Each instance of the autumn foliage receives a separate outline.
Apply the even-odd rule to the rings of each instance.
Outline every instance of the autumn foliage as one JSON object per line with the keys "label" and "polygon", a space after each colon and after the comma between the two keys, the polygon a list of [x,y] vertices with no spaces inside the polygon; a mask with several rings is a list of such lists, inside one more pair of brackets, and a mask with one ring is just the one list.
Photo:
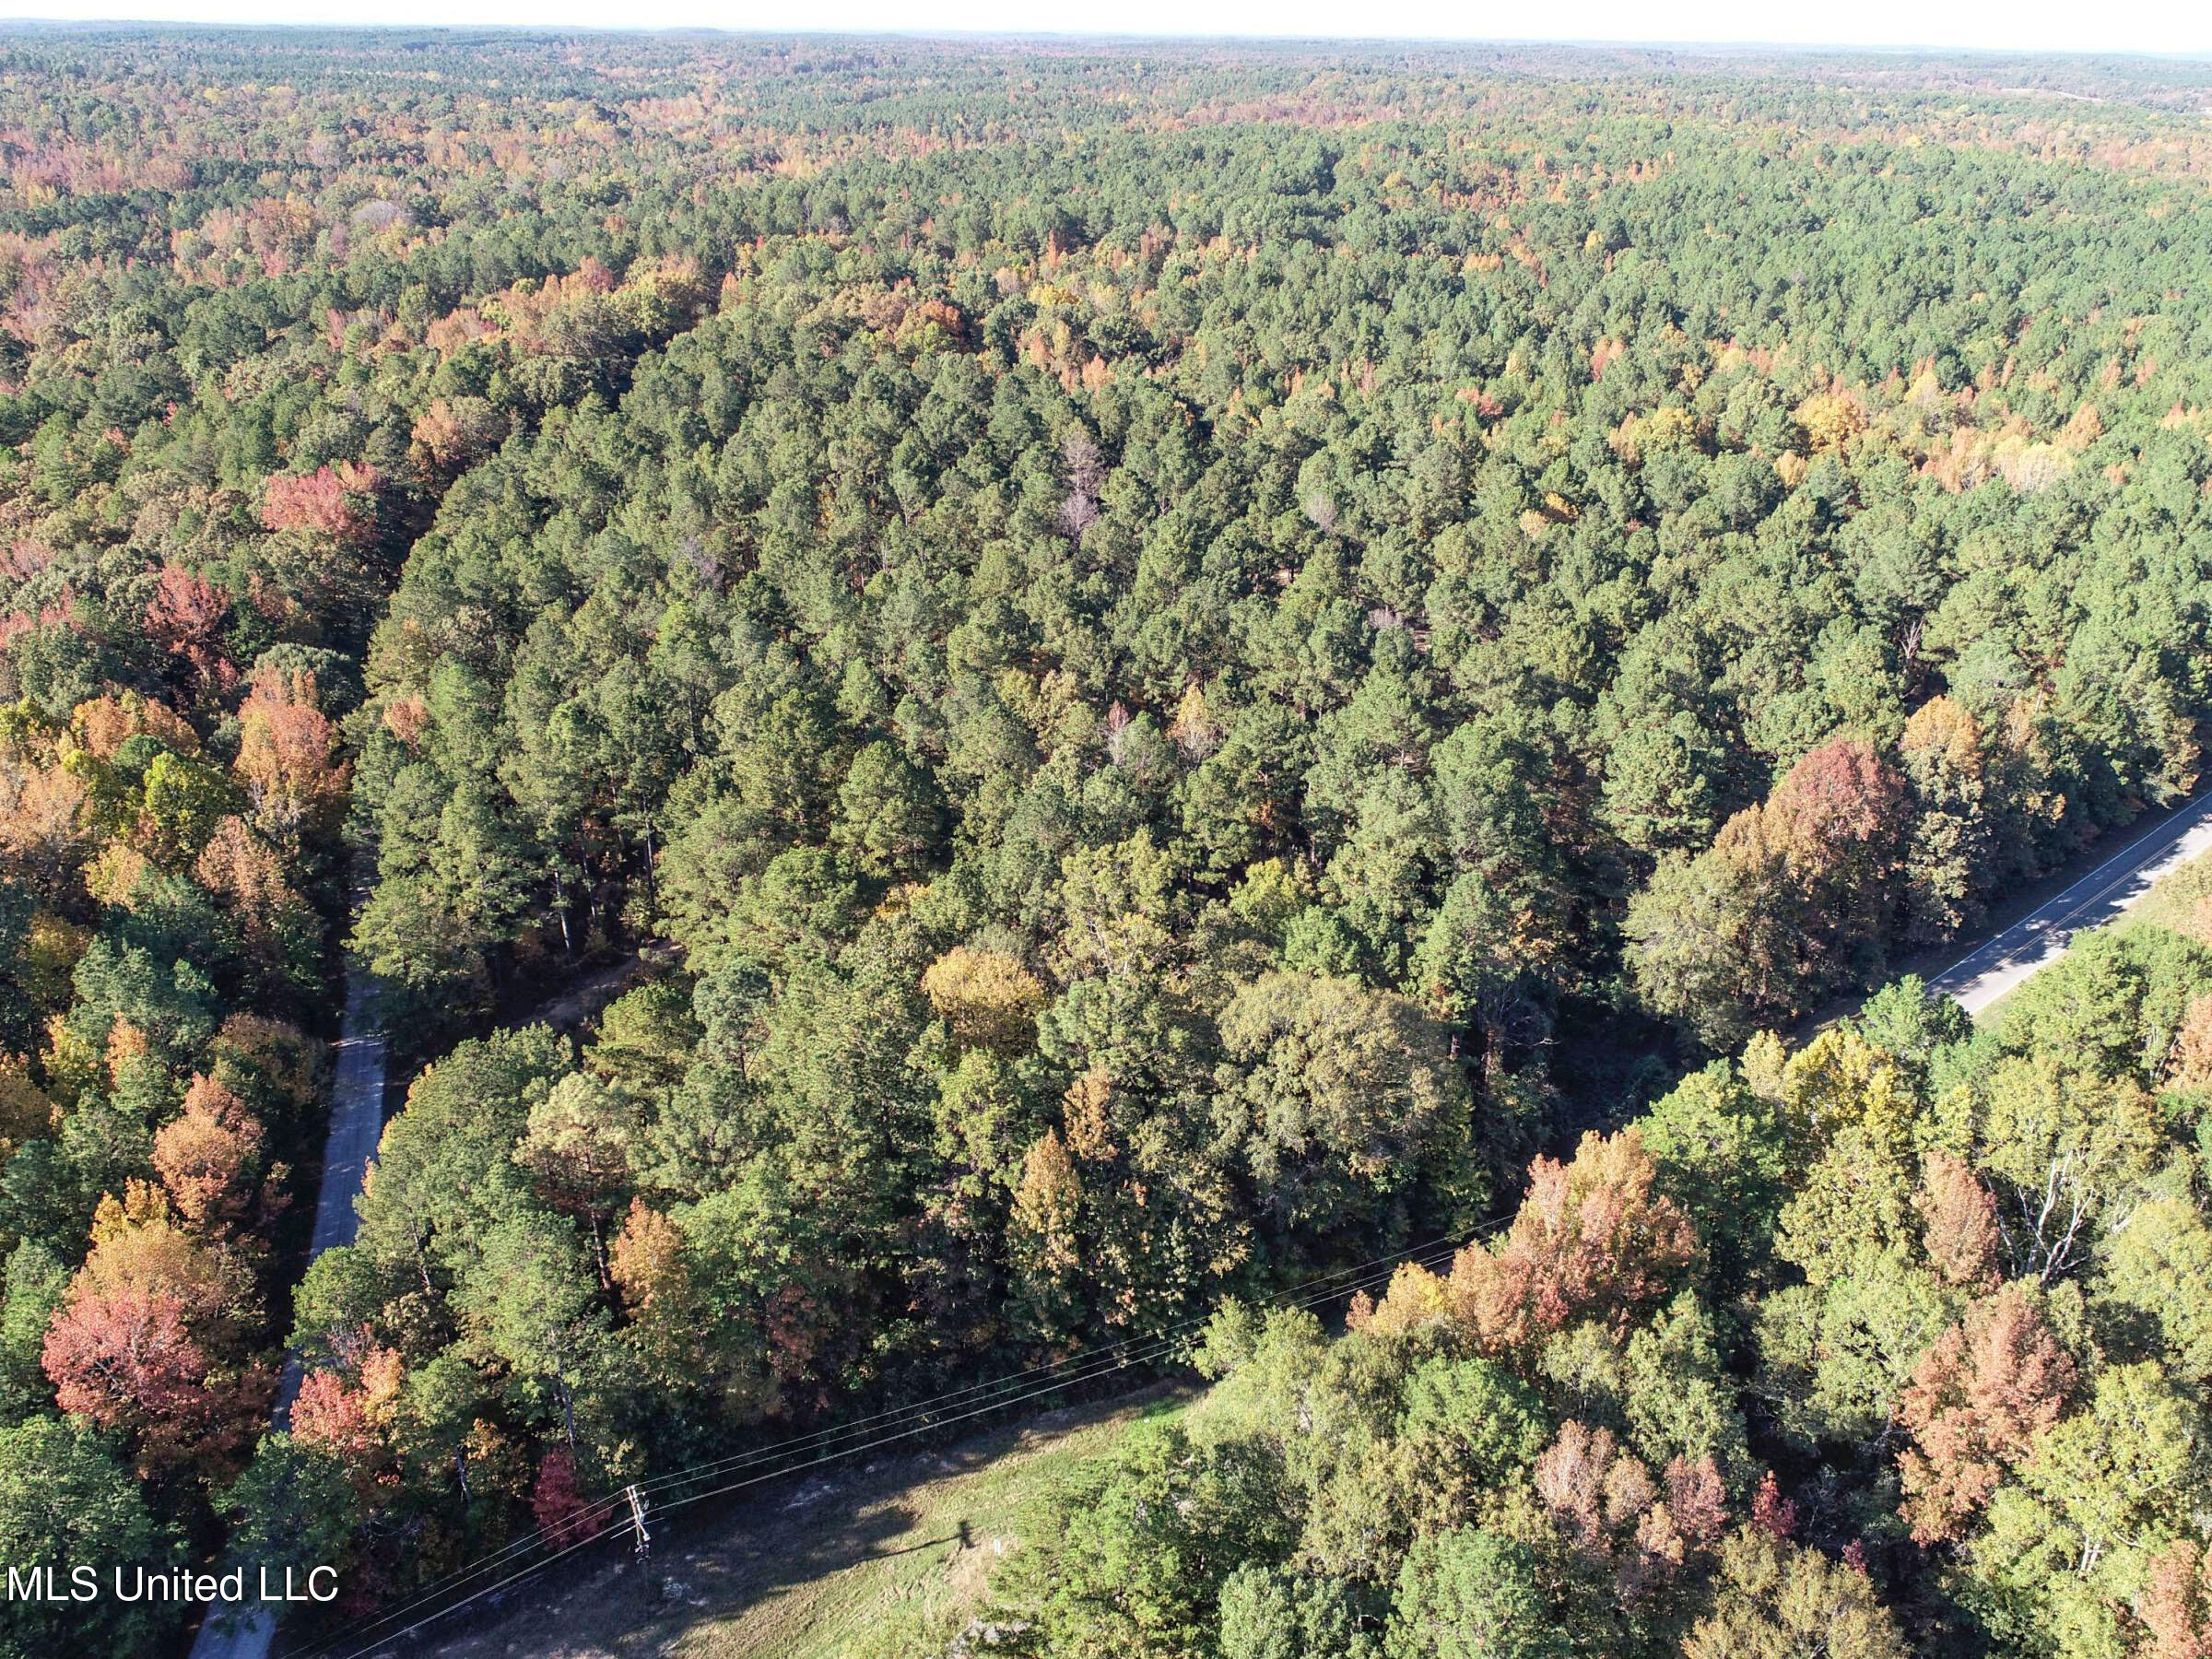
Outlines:
{"label": "autumn foliage", "polygon": [[572,1454],[565,1447],[555,1447],[545,1453],[531,1491],[531,1511],[537,1526],[548,1534],[557,1546],[572,1544],[592,1530],[584,1500],[579,1490]]}
{"label": "autumn foliage", "polygon": [[304,841],[334,833],[347,799],[350,767],[336,759],[337,737],[333,723],[319,711],[313,677],[303,673],[286,675],[271,672],[257,676],[239,712],[239,751],[233,771],[253,806],[255,824],[277,846],[296,853]]}
{"label": "autumn foliage", "polygon": [[277,474],[267,479],[261,516],[268,529],[301,531],[354,547],[372,539],[376,525],[376,498],[383,481],[375,466],[347,462],[335,468],[327,465],[305,475]]}
{"label": "autumn foliage", "polygon": [[[2212,885],[2043,971],[1979,1022],[1893,972],[1906,952],[1950,961],[2000,901],[2202,787],[2212,704],[2211,77],[2168,60],[1098,42],[28,29],[7,35],[0,193],[0,1536],[19,1559],[320,1552],[359,1600],[404,1601],[542,1525],[564,1548],[611,1490],[1075,1361],[1077,1392],[1176,1373],[1186,1336],[1226,1308],[1216,1398],[1131,1436],[1017,1552],[959,1550],[955,1576],[1009,1654],[1351,1659],[2177,1659],[2204,1648],[2212,1489]],[[343,978],[359,971],[403,1088],[346,1245],[300,1260]],[[0,1651],[181,1651],[185,1610],[53,1610],[0,1600]],[[946,1630],[869,1630],[886,1653],[957,1647],[960,1610]],[[48,1526],[40,1467],[68,1471],[72,1535]],[[303,1370],[287,1426],[265,1415],[286,1357]]]}
{"label": "autumn foliage", "polygon": [[124,1434],[148,1477],[186,1467],[219,1472],[241,1453],[269,1396],[272,1381],[266,1369],[243,1358],[256,1302],[250,1275],[236,1259],[177,1227],[166,1198],[149,1188],[135,1185],[126,1202],[104,1200],[95,1228],[93,1250],[73,1283],[43,1341],[42,1362],[62,1408]]}
{"label": "autumn foliage", "polygon": [[1696,1230],[1677,1205],[1655,1191],[1655,1167],[1631,1128],[1610,1136],[1587,1134],[1569,1165],[1540,1158],[1531,1166],[1528,1190],[1503,1242],[1495,1251],[1470,1245],[1454,1259],[1450,1288],[1455,1309],[1485,1352],[1523,1350],[1581,1318],[1618,1321],[1660,1294],[1699,1255]]}
{"label": "autumn foliage", "polygon": [[188,688],[200,696],[218,695],[229,690],[238,682],[238,668],[227,653],[222,636],[231,607],[230,596],[199,575],[173,564],[163,566],[143,618],[148,638],[173,660],[178,676]]}
{"label": "autumn foliage", "polygon": [[152,1159],[179,1217],[191,1227],[216,1231],[235,1230],[265,1203],[260,1186],[265,1131],[233,1093],[214,1079],[196,1076],[186,1090],[182,1112],[156,1134]]}
{"label": "autumn foliage", "polygon": [[2014,1282],[1972,1305],[1962,1322],[1950,1327],[1922,1359],[1900,1400],[1900,1418],[1914,1440],[1900,1459],[1906,1499],[1903,1510],[1916,1539],[1927,1543],[1957,1537],[1968,1519],[1984,1504],[2007,1468],[2025,1458],[2036,1435],[2055,1422],[2077,1382],[2074,1362],[2049,1332],[2029,1290]]}

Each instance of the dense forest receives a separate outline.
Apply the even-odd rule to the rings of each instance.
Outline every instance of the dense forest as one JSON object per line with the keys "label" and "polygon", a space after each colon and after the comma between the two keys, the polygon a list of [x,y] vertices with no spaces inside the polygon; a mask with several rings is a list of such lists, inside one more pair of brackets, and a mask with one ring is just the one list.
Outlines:
{"label": "dense forest", "polygon": [[[15,28],[0,36],[0,1529],[6,1559],[339,1565],[343,1601],[293,1625],[310,1643],[645,1477],[1213,1314],[1199,1355],[1229,1402],[1206,1438],[1147,1437],[1069,1500],[1065,1546],[1024,1557],[1022,1642],[1065,1654],[1780,1653],[1830,1618],[1832,1652],[2182,1656],[2212,1650],[2205,1296],[2212,970],[2197,919],[2082,950],[1980,1032],[1907,982],[1794,1050],[1771,1034],[1887,982],[2109,830],[2197,789],[2212,648],[2212,69],[2179,64],[1570,51]],[[403,1090],[347,1244],[307,1260],[330,1056],[347,972],[376,975]],[[5,1602],[10,1651],[161,1652],[189,1632],[187,1606]],[[1480,1233],[1445,1275],[1410,1267],[1343,1335],[1254,1307],[1313,1273]],[[628,961],[634,984],[576,1034],[531,1018],[544,998]],[[267,1429],[287,1351],[304,1368],[284,1430]]]}
{"label": "dense forest", "polygon": [[1226,1659],[1562,1659],[1575,1653],[1903,1659],[1909,1653],[2195,1655],[2212,1642],[2204,1388],[2212,1372],[2205,1294],[2212,1241],[2201,1184],[2212,1093],[2212,867],[2199,865],[2171,900],[2173,923],[2095,935],[1976,1030],[1906,980],[1794,1052],[1770,1035],[1700,1069],[1615,1133],[1588,1133],[1566,1159],[1538,1159],[1510,1226],[1435,1270],[1407,1264],[1332,1343],[1312,1312],[1230,1306],[1216,1317],[1196,1359],[1220,1383],[1189,1422],[1135,1434],[1054,1493],[1048,1524],[999,1577],[1005,1651],[1036,1654],[1208,1653]]}

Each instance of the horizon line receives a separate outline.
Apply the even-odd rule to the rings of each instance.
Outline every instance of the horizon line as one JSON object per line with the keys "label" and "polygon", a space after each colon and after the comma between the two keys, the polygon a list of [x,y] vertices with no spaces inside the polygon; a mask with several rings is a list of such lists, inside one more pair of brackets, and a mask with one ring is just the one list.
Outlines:
{"label": "horizon line", "polygon": [[614,24],[521,23],[493,20],[391,22],[342,19],[278,21],[213,17],[171,18],[131,16],[76,18],[0,14],[0,30],[214,29],[263,34],[344,31],[366,34],[406,34],[487,31],[521,36],[600,36],[616,39],[668,36],[763,40],[942,41],[971,43],[1081,42],[1143,45],[1238,45],[1423,46],[1472,49],[1546,47],[1573,51],[1735,52],[1814,56],[1858,53],[1890,55],[1914,53],[1936,57],[2091,61],[2121,59],[2212,64],[2212,46],[2174,48],[2017,46],[1922,42],[1785,41],[1749,38],[1660,39],[1549,36],[1118,31],[1094,29],[827,27],[747,28],[700,23]]}

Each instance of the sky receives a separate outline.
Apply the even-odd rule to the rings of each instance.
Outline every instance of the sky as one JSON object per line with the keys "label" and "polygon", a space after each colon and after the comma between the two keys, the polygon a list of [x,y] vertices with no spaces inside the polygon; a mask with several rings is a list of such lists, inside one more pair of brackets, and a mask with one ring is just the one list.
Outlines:
{"label": "sky", "polygon": [[625,0],[612,6],[604,0],[0,0],[0,16],[277,23],[487,24],[578,27],[704,27],[760,31],[1027,32],[1821,44],[2116,51],[2212,56],[2212,6],[2202,0],[2122,0],[2102,6],[2076,0],[1851,0],[1845,5],[1792,5],[1772,0],[1707,0],[1670,5],[1646,0],[1559,0],[1508,6],[1449,0],[1117,0],[1104,6],[1043,6],[1037,0]]}

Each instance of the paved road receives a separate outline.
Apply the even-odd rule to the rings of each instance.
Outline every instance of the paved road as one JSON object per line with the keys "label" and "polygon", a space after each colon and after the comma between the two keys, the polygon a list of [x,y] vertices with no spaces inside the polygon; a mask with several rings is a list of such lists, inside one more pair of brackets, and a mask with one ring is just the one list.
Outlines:
{"label": "paved road", "polygon": [[[2074,934],[2108,923],[2142,898],[2160,877],[2199,853],[2212,851],[2212,790],[2206,791],[2036,909],[1930,980],[1931,987],[1953,997],[1974,1015],[2064,953]],[[373,982],[366,974],[349,973],[324,1171],[312,1236],[312,1254],[352,1241],[357,1224],[354,1205],[381,1136],[386,1050]],[[218,1605],[201,1631],[191,1659],[267,1659],[276,1620],[258,1606],[241,1611]],[[288,1358],[274,1421],[283,1427],[300,1379],[297,1363]]]}
{"label": "paved road", "polygon": [[2159,878],[2200,853],[2212,850],[2212,791],[2207,789],[2070,886],[1947,969],[1928,977],[1931,988],[1952,997],[1974,1016],[2065,953],[2074,935],[2109,923],[2145,896]]}
{"label": "paved road", "polygon": [[[311,1257],[353,1240],[358,1221],[354,1206],[381,1137],[385,1075],[385,1043],[374,980],[357,969],[348,972],[346,1004],[336,1061],[324,1160],[312,1239]],[[211,1606],[192,1651],[192,1659],[267,1659],[275,1630],[275,1617],[257,1602],[241,1609],[220,1601]],[[284,1428],[301,1377],[297,1360],[287,1356],[273,1418],[274,1427]]]}

